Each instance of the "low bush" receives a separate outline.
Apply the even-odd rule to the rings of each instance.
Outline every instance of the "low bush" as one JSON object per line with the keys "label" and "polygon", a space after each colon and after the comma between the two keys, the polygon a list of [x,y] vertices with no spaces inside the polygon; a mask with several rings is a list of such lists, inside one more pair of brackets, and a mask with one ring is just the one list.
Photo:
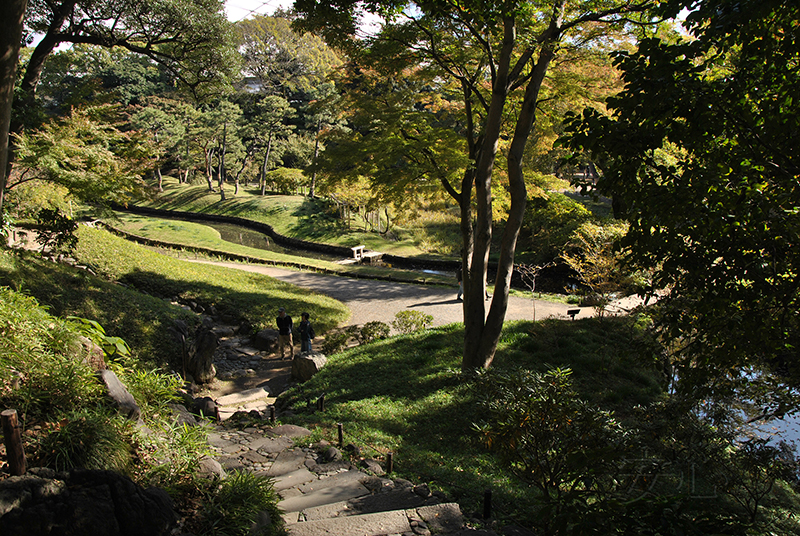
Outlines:
{"label": "low bush", "polygon": [[376,340],[388,338],[390,331],[390,327],[388,324],[378,321],[372,321],[365,324],[360,330],[358,334],[358,340],[360,345],[366,344]]}
{"label": "low bush", "polygon": [[408,334],[425,329],[431,325],[433,321],[433,316],[416,310],[399,311],[395,316],[395,319],[392,323],[392,327],[398,332],[402,334]]}

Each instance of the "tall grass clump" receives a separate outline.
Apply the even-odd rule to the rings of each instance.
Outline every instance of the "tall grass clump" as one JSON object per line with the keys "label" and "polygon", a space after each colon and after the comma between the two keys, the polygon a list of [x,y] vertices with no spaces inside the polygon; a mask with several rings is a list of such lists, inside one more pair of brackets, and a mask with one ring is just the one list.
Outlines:
{"label": "tall grass clump", "polygon": [[100,407],[84,407],[57,415],[53,428],[41,441],[39,449],[40,462],[44,465],[60,471],[65,471],[75,468],[98,469],[111,470],[125,474],[130,474],[132,448],[130,442],[131,432],[130,425],[125,418],[106,408]]}
{"label": "tall grass clump", "polygon": [[235,471],[220,483],[210,490],[206,502],[206,509],[202,515],[201,530],[202,534],[210,536],[277,536],[283,533],[282,528],[284,523],[277,505],[279,499],[271,479],[245,471]]}
{"label": "tall grass clump", "polygon": [[6,287],[0,287],[0,399],[6,407],[15,407],[31,418],[43,416],[54,408],[75,407],[96,402],[101,392],[90,368],[82,362],[80,354],[83,347],[79,341],[79,334],[70,323],[52,316],[33,298],[14,291]]}

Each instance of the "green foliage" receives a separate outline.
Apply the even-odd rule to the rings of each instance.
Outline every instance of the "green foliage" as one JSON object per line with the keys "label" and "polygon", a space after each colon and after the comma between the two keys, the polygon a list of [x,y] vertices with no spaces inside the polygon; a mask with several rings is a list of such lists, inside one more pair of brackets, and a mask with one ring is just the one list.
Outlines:
{"label": "green foliage", "polygon": [[129,472],[131,460],[131,448],[129,442],[131,432],[123,417],[117,414],[114,410],[83,407],[64,413],[59,419],[54,428],[43,439],[40,446],[40,456],[44,465],[61,471],[79,467],[90,469],[107,469],[125,473]]}
{"label": "green foliage", "polygon": [[588,292],[600,316],[611,301],[612,293],[626,290],[626,284],[629,280],[629,276],[623,269],[617,246],[618,242],[627,230],[627,226],[624,222],[602,225],[587,222],[580,225],[574,232],[562,257],[570,267],[578,273],[582,283],[588,288]]}
{"label": "green foliage", "polygon": [[73,322],[82,334],[94,342],[102,347],[106,357],[113,359],[119,357],[126,358],[131,356],[131,350],[127,343],[121,338],[108,336],[101,324],[96,321],[75,316],[68,316],[66,319]]}
{"label": "green foliage", "polygon": [[14,219],[4,210],[0,215],[0,239],[7,241],[11,234],[14,223]]}
{"label": "green foliage", "polygon": [[371,322],[367,322],[360,330],[358,337],[359,345],[367,344],[376,340],[388,338],[391,326],[379,321],[373,321]]}
{"label": "green foliage", "polygon": [[548,192],[541,196],[536,196],[529,200],[529,204],[525,214],[521,239],[529,242],[529,246],[519,253],[520,261],[529,262],[536,264],[553,260],[562,254],[576,229],[583,223],[591,219],[591,213],[582,204],[563,194]]}
{"label": "green foliage", "polygon": [[301,184],[305,184],[306,180],[301,169],[297,169],[280,167],[267,173],[266,177],[267,183],[272,185],[272,190],[282,194],[292,194],[296,192]]}
{"label": "green foliage", "polygon": [[77,223],[70,218],[63,214],[57,209],[41,209],[37,215],[36,221],[37,227],[37,234],[36,241],[41,245],[43,249],[51,249],[55,251],[71,251],[76,247],[78,239],[75,235],[77,228]]}
{"label": "green foliage", "polygon": [[[677,341],[675,357],[681,379],[678,388],[701,398],[713,393],[719,401],[740,389],[769,390],[787,403],[791,388],[800,382],[800,370],[794,365],[800,345],[800,297],[797,276],[800,266],[800,250],[792,245],[800,224],[800,192],[797,188],[800,150],[794,141],[800,131],[800,117],[791,111],[796,105],[796,88],[800,86],[797,22],[800,14],[798,3],[715,0],[699,3],[684,23],[694,39],[672,43],[653,38],[641,41],[636,52],[616,54],[615,63],[625,81],[625,90],[608,101],[611,118],[590,110],[568,122],[569,144],[576,150],[588,152],[603,172],[596,191],[614,198],[618,209],[631,224],[623,244],[638,267],[655,270],[653,288],[672,290],[662,303],[661,327],[666,340]],[[744,372],[752,367],[769,372],[781,368],[772,385],[751,381]],[[663,7],[673,16],[689,3],[668,1]]]}
{"label": "green foliage", "polygon": [[138,468],[138,479],[151,485],[162,487],[174,495],[186,487],[188,478],[195,474],[199,466],[199,460],[210,452],[207,440],[207,431],[204,427],[173,423],[163,419],[155,419],[147,424],[155,432],[139,434],[140,454],[144,461],[144,466]]}
{"label": "green foliage", "polygon": [[[53,408],[78,407],[96,402],[101,393],[99,385],[94,378],[92,370],[77,357],[81,346],[78,340],[79,334],[71,324],[53,317],[31,297],[25,296],[5,287],[0,287],[0,360],[0,396],[10,407],[17,407],[34,416],[42,416]],[[16,382],[20,383],[18,388],[11,388]]]}
{"label": "green foliage", "polygon": [[122,369],[118,374],[128,390],[134,398],[144,414],[170,413],[167,404],[178,401],[178,392],[183,386],[183,380],[176,374],[163,373],[156,370],[144,370],[140,368]]}
{"label": "green foliage", "polygon": [[327,355],[332,355],[341,352],[346,347],[351,336],[347,331],[340,330],[338,331],[334,331],[328,332],[325,336],[325,340],[321,348],[323,353]]}
{"label": "green foliage", "polygon": [[[214,489],[210,492],[205,505],[203,534],[211,536],[244,536],[248,535],[267,536],[277,536],[283,533],[282,529],[284,523],[277,505],[280,498],[275,490],[271,479],[248,471],[234,471]],[[268,523],[263,523],[262,512],[266,512]]]}
{"label": "green foliage", "polygon": [[488,448],[496,450],[502,460],[537,488],[541,493],[542,500],[555,508],[551,515],[561,516],[560,506],[568,504],[580,498],[589,502],[598,490],[608,486],[610,470],[615,462],[625,454],[623,431],[611,414],[581,400],[571,385],[569,369],[553,369],[543,374],[524,370],[487,374],[479,385],[482,409],[486,412],[486,420],[475,427]]}
{"label": "green foliage", "polygon": [[[94,106],[74,110],[66,117],[44,125],[40,130],[21,134],[17,140],[18,161],[14,164],[34,178],[64,187],[73,197],[91,204],[126,203],[132,198],[142,196],[144,185],[141,179],[141,169],[147,167],[151,152],[145,141],[135,133],[124,132],[120,111],[112,106]],[[8,187],[13,188],[16,183],[10,182]]]}
{"label": "green foliage", "polygon": [[433,321],[432,315],[413,310],[409,310],[396,313],[394,322],[392,320],[392,327],[398,332],[404,334],[408,334],[425,329],[431,325]]}

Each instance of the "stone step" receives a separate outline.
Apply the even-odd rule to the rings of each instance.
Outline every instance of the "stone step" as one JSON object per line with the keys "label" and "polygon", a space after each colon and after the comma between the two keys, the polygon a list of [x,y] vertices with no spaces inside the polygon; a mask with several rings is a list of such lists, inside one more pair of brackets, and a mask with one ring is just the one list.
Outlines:
{"label": "stone step", "polygon": [[313,511],[315,518],[304,521],[286,523],[286,532],[288,536],[321,536],[325,535],[348,536],[383,536],[408,533],[427,534],[466,534],[461,532],[464,527],[464,519],[458,504],[448,503],[409,509],[400,509],[382,512],[353,515],[339,515],[342,503],[328,505],[336,512],[335,517],[317,518],[316,514],[324,514],[325,507]]}
{"label": "stone step", "polygon": [[235,406],[242,405],[259,400],[266,400],[270,395],[269,391],[265,388],[261,387],[236,392],[220,397],[216,400],[217,406]]}
{"label": "stone step", "polygon": [[325,535],[342,536],[381,536],[408,533],[412,531],[406,512],[402,510],[345,517],[339,517],[286,524],[286,532],[288,536],[321,536]]}
{"label": "stone step", "polygon": [[285,512],[300,512],[312,508],[334,503],[345,502],[358,497],[366,496],[371,492],[357,480],[345,480],[329,486],[321,488],[306,494],[297,494],[292,496],[288,496],[278,504],[279,508]]}

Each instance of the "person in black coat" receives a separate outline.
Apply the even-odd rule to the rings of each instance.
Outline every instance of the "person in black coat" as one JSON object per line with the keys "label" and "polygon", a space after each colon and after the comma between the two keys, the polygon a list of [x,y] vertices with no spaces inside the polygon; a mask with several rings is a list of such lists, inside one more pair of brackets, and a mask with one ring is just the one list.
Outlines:
{"label": "person in black coat", "polygon": [[288,345],[290,353],[290,357],[294,358],[294,350],[292,336],[293,323],[291,317],[286,314],[285,310],[282,306],[276,319],[279,333],[279,350],[281,359],[285,358],[285,352],[284,348]]}

